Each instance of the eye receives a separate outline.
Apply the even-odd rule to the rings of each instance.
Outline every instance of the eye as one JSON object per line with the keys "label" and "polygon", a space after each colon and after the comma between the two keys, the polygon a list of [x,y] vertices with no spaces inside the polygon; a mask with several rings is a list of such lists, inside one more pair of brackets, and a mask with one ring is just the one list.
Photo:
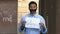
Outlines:
{"label": "eye", "polygon": [[30,7],[31,8],[36,8],[36,5],[35,4],[31,4]]}

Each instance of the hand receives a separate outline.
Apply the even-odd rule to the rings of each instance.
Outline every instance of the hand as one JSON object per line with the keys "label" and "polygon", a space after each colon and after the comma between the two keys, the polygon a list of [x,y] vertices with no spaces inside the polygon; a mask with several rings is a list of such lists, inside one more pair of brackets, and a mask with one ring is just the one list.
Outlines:
{"label": "hand", "polygon": [[27,21],[23,21],[22,23],[21,30],[24,30],[26,22]]}
{"label": "hand", "polygon": [[26,22],[27,21],[23,21],[22,24],[22,26],[25,26]]}
{"label": "hand", "polygon": [[40,24],[43,28],[44,30],[45,28],[45,27],[43,23],[39,23],[39,26]]}

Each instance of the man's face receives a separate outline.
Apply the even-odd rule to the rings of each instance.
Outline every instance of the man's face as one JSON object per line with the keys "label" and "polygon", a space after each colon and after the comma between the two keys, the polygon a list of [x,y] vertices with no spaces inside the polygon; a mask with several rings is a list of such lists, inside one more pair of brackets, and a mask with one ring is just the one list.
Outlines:
{"label": "man's face", "polygon": [[36,12],[37,8],[36,4],[30,4],[29,9],[31,14],[37,13]]}

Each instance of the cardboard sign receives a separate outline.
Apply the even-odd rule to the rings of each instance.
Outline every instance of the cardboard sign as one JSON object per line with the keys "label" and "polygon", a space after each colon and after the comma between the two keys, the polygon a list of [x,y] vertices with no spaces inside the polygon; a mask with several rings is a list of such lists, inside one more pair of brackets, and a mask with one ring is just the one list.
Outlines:
{"label": "cardboard sign", "polygon": [[26,23],[25,27],[28,28],[40,28],[39,22],[40,24],[40,19],[38,18],[29,18],[29,17],[25,19],[27,23]]}

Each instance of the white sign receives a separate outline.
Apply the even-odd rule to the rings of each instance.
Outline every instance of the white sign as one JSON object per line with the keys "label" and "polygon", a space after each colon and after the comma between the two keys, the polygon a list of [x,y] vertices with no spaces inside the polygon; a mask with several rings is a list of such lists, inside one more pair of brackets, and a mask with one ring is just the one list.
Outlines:
{"label": "white sign", "polygon": [[29,17],[24,20],[26,20],[26,24],[25,27],[28,28],[40,28],[39,22],[40,24],[40,19],[38,18],[29,18]]}

